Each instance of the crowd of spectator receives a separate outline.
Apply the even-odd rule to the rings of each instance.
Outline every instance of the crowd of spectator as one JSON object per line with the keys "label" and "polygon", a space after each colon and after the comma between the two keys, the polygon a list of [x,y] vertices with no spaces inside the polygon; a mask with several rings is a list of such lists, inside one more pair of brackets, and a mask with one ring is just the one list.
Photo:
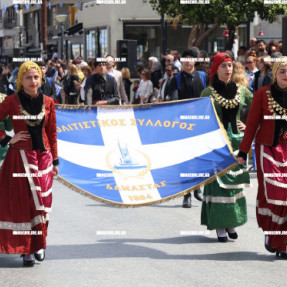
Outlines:
{"label": "crowd of spectator", "polygon": [[[114,57],[110,55],[97,59],[85,61],[79,56],[74,60],[62,60],[58,59],[58,54],[54,53],[52,59],[43,61],[38,63],[42,70],[43,78],[42,91],[59,103],[74,104],[139,104],[174,100],[175,98],[172,86],[172,77],[183,72],[183,55],[180,56],[178,51],[168,49],[160,59],[154,56],[149,57],[145,65],[143,61],[136,67],[137,73],[137,78],[131,79],[131,73],[129,68],[125,67],[118,71]],[[249,49],[245,46],[240,46],[235,56],[231,50],[224,51],[234,60],[234,69],[232,79],[236,82],[248,87],[252,92],[256,92],[258,89],[271,83],[272,74],[271,70],[275,58],[282,56],[282,41],[277,42],[271,41],[267,44],[263,39],[250,38]],[[0,62],[0,93],[10,95],[14,93],[18,70],[17,63],[6,65]],[[194,66],[195,70],[205,73],[208,77],[213,58],[219,51],[209,53],[203,50],[193,47],[193,58],[197,58]]]}

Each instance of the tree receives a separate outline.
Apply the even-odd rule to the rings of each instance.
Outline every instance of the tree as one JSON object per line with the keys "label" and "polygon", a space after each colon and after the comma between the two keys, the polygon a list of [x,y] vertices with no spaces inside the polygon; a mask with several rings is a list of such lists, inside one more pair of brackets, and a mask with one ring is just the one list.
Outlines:
{"label": "tree", "polygon": [[252,22],[256,12],[262,20],[266,20],[271,23],[275,21],[277,15],[287,14],[287,5],[282,4],[278,5],[266,5],[263,0],[237,0],[233,1],[227,0],[204,0],[201,2],[209,2],[209,4],[180,4],[180,0],[150,0],[153,9],[157,11],[161,15],[166,14],[173,22],[173,26],[176,27],[179,22],[185,25],[192,25],[192,27],[187,45],[189,48],[193,46],[199,47],[207,37],[211,35],[216,29],[222,25],[226,25],[229,30],[229,38],[227,42],[227,49],[231,49],[233,43],[235,28],[242,23],[247,22]]}

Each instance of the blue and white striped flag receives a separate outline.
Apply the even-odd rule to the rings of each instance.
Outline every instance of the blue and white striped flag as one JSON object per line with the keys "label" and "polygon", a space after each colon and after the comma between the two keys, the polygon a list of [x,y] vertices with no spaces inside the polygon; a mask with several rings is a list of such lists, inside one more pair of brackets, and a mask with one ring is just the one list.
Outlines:
{"label": "blue and white striped flag", "polygon": [[79,192],[98,200],[109,204],[121,206],[142,206],[162,202],[184,194],[199,187],[213,180],[219,172],[227,171],[236,165],[236,160],[233,155],[224,129],[220,127],[210,98],[202,98],[161,104],[130,106],[77,106],[57,105],[56,109],[57,121],[58,144],[60,163],[59,170],[60,180]]}
{"label": "blue and white striped flag", "polygon": [[55,82],[56,96],[59,97],[62,90],[62,87]]}

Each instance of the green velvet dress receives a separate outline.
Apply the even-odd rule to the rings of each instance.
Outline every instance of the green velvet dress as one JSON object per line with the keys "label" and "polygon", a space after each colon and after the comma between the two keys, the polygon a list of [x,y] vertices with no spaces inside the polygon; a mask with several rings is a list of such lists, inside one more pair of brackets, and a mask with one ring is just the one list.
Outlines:
{"label": "green velvet dress", "polygon": [[[246,165],[237,165],[234,169],[205,186],[203,196],[201,215],[201,224],[206,225],[208,230],[227,228],[233,228],[244,224],[247,220],[247,212],[246,201],[242,188],[250,185],[250,181],[248,171]],[[248,89],[240,85],[238,87],[240,91],[240,100],[239,107],[233,111],[234,115],[233,122],[239,120],[240,120],[240,113],[244,105],[251,106],[252,94]],[[237,133],[233,131],[230,122],[227,127],[225,122],[225,127],[235,155],[244,134],[237,129]],[[221,122],[223,113],[221,105],[215,100],[214,104],[217,114]],[[211,96],[214,100],[215,96],[209,87],[202,92],[201,97],[207,97]],[[225,109],[224,113],[228,115],[229,111]]]}

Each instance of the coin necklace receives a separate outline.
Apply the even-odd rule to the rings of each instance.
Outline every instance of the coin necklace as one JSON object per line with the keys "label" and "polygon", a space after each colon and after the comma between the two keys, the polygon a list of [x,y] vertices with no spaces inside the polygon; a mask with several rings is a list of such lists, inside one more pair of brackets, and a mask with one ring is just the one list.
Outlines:
{"label": "coin necklace", "polygon": [[273,115],[274,117],[278,116],[279,113],[282,116],[279,118],[285,119],[287,122],[287,113],[286,109],[280,106],[275,100],[273,97],[272,97],[270,89],[266,91],[268,102],[268,107],[270,111]]}
{"label": "coin necklace", "polygon": [[237,88],[237,91],[235,97],[232,99],[227,99],[218,94],[216,90],[212,87],[209,88],[211,89],[213,96],[214,94],[215,101],[217,101],[221,106],[222,107],[226,109],[232,109],[237,107],[240,103],[240,91],[239,86],[240,85],[236,84]]}

